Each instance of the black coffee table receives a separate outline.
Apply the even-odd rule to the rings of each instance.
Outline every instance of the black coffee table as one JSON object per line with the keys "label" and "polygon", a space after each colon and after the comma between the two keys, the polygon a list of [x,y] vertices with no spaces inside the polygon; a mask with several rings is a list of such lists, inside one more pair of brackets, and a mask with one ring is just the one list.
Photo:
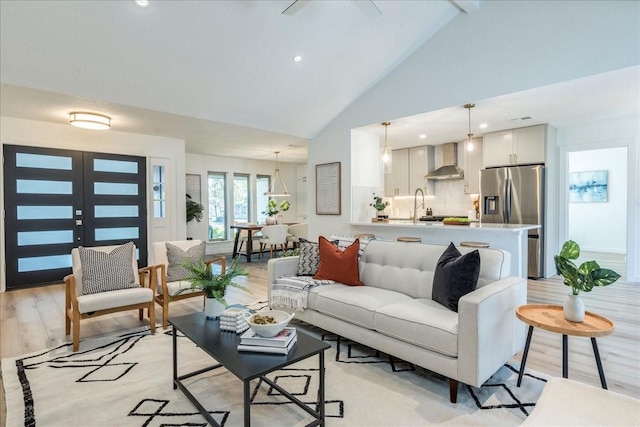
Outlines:
{"label": "black coffee table", "polygon": [[[222,367],[226,369],[242,381],[244,385],[244,426],[250,426],[250,381],[258,377],[315,418],[308,426],[324,426],[325,413],[324,403],[325,383],[324,351],[331,346],[297,329],[297,342],[287,355],[241,352],[236,349],[241,337],[232,332],[220,331],[219,320],[208,320],[202,311],[192,314],[169,318],[169,323],[173,325],[173,389],[179,388],[202,414],[212,426],[221,427],[209,413],[187,389],[182,380]],[[267,374],[317,354],[319,358],[319,383],[317,408],[313,409],[266,377]],[[219,363],[193,372],[178,376],[177,349],[177,329]]]}

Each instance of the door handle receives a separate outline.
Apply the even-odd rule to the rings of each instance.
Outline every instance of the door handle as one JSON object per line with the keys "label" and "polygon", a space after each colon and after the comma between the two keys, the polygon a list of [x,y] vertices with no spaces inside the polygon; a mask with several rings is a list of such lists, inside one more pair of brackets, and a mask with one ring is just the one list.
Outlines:
{"label": "door handle", "polygon": [[78,226],[82,226],[82,220],[80,219],[76,219],[75,221],[75,225]]}

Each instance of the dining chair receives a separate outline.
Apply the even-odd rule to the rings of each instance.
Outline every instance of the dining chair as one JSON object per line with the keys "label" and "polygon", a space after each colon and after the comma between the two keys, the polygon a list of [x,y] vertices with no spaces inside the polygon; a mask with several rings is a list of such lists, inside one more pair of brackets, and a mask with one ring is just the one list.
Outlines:
{"label": "dining chair", "polygon": [[287,243],[291,242],[294,248],[298,246],[300,238],[307,239],[308,241],[308,223],[299,223],[297,224],[293,224],[288,226]]}
{"label": "dining chair", "polygon": [[287,242],[287,234],[288,226],[285,224],[281,224],[279,225],[271,225],[263,227],[261,231],[264,237],[260,240],[261,246],[261,253],[264,247],[269,246],[270,258],[273,258],[273,253],[275,248],[277,257],[277,247],[279,244],[281,251],[284,250]]}

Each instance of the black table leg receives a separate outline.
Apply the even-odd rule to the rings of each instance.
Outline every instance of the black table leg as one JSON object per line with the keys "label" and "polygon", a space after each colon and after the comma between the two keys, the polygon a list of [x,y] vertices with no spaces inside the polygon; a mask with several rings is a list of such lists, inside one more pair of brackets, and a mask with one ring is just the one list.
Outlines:
{"label": "black table leg", "polygon": [[563,378],[568,378],[568,336],[563,334],[562,341],[562,374]]}
{"label": "black table leg", "polygon": [[523,354],[519,375],[518,374],[517,386],[520,387],[525,368],[527,358],[531,340],[534,327],[533,326],[529,326],[525,347]]}
{"label": "black table leg", "polygon": [[172,324],[172,329],[173,331],[172,335],[173,357],[173,389],[176,390],[177,388],[177,377],[178,379],[177,370],[177,336],[176,329]]}
{"label": "black table leg", "polygon": [[250,416],[250,380],[245,380],[244,383],[244,426],[246,427],[250,427],[251,423]]}
{"label": "black table leg", "polygon": [[596,338],[591,336],[591,340],[594,353],[600,378],[602,388],[607,390],[607,386],[604,373],[600,356],[597,345]]}
{"label": "black table leg", "polygon": [[234,258],[239,255],[238,252],[238,246],[241,229],[237,229],[234,241],[233,254],[233,258]]}
{"label": "black table leg", "polygon": [[325,375],[324,356],[324,352],[319,352],[319,389],[318,403],[319,405],[318,410],[320,421],[320,426],[324,426],[325,424]]}
{"label": "black table leg", "polygon": [[252,230],[250,229],[247,230],[248,234],[248,238],[246,248],[246,259],[247,263],[251,262],[251,256],[253,249],[253,247]]}

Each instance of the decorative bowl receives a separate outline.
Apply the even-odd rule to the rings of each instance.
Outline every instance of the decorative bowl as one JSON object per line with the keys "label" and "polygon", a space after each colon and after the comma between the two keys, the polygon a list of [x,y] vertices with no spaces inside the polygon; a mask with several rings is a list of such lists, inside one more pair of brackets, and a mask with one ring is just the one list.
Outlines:
{"label": "decorative bowl", "polygon": [[[244,312],[243,315],[251,329],[260,336],[269,338],[275,336],[283,330],[294,316],[294,312],[290,314],[284,311],[278,310],[262,310],[255,313]],[[256,321],[260,322],[260,318],[271,317],[276,323],[265,323],[267,324],[256,323]]]}

